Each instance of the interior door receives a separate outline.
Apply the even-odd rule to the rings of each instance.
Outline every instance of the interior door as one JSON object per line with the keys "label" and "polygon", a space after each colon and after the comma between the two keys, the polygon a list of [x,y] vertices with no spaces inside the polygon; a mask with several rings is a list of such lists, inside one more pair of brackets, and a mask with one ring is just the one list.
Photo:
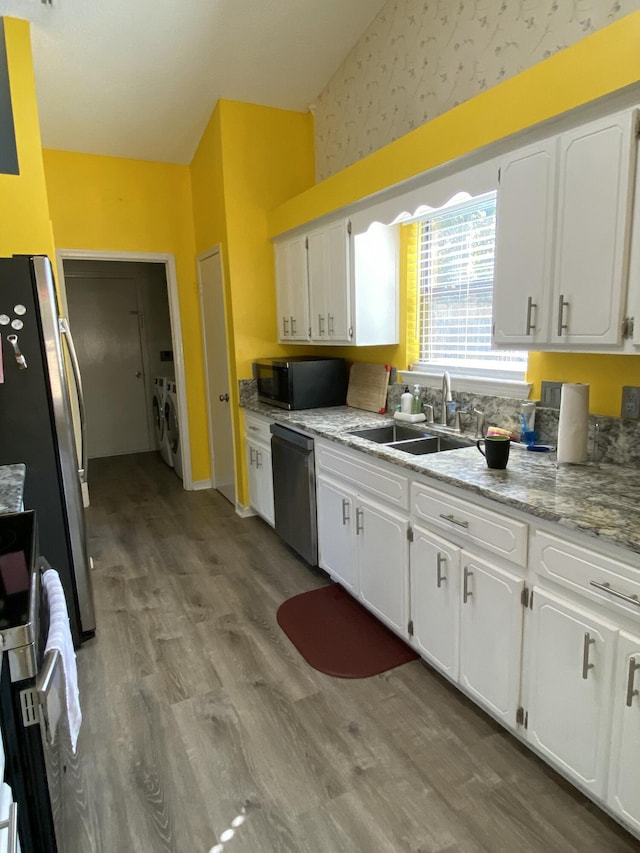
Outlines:
{"label": "interior door", "polygon": [[235,472],[232,421],[229,398],[229,379],[223,287],[223,274],[220,251],[215,251],[199,258],[198,263],[207,401],[212,485],[235,506]]}
{"label": "interior door", "polygon": [[70,323],[83,379],[87,424],[88,456],[92,458],[148,451],[153,447],[149,424],[149,417],[140,329],[140,316],[136,277],[121,275],[69,276],[65,282]]}

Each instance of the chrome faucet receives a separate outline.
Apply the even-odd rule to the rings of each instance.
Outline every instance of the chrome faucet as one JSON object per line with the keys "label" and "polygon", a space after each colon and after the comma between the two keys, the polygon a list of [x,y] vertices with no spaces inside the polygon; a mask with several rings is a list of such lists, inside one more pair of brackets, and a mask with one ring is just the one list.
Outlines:
{"label": "chrome faucet", "polygon": [[450,376],[448,372],[444,371],[442,379],[442,406],[440,424],[444,426],[448,426],[447,411],[447,403],[452,402],[452,399]]}

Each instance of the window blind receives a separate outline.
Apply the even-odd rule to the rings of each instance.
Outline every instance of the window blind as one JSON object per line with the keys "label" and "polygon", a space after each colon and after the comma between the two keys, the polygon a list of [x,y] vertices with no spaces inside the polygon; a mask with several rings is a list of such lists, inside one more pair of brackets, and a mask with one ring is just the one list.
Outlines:
{"label": "window blind", "polygon": [[419,362],[474,368],[512,369],[524,374],[527,362],[527,353],[493,350],[491,346],[496,207],[496,193],[492,192],[455,206],[433,213],[421,220],[417,251],[418,320]]}

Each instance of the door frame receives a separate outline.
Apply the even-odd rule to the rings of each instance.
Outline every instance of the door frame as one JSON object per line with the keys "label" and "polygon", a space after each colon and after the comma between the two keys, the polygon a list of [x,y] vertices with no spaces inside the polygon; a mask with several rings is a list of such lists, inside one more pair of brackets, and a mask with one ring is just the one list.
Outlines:
{"label": "door frame", "polygon": [[175,256],[169,253],[124,252],[116,251],[101,251],[70,249],[58,249],[56,253],[57,281],[63,315],[68,317],[68,310],[63,263],[66,260],[82,260],[162,263],[165,267],[175,371],[177,389],[179,426],[181,439],[181,447],[183,466],[183,489],[192,491],[194,487],[192,476],[190,439],[186,393],[184,355]]}
{"label": "door frame", "polygon": [[[210,416],[211,410],[211,393],[207,354],[207,340],[204,317],[202,278],[201,262],[214,255],[219,255],[222,284],[222,297],[224,309],[225,337],[225,344],[227,351],[227,370],[229,387],[231,387],[229,371],[229,349],[226,316],[226,302],[224,289],[225,275],[224,260],[221,244],[216,244],[196,256],[198,289],[202,339],[204,380],[206,399],[208,434],[208,444],[210,460],[210,480],[212,488],[216,489],[215,478],[213,435],[213,429]],[[238,473],[236,463],[236,439],[233,419],[230,415],[231,435],[233,451],[234,486],[236,499],[235,504],[237,508],[237,495]]]}

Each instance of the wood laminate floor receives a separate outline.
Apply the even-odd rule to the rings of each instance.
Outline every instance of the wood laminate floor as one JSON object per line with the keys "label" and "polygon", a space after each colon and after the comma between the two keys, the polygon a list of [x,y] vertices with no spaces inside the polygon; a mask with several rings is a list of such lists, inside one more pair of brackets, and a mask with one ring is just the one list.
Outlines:
{"label": "wood laminate floor", "polygon": [[93,461],[90,470],[91,507],[88,516],[98,628],[97,636],[78,651],[81,698],[84,711],[79,760],[69,761],[65,778],[68,800],[64,853],[162,853],[208,853],[238,814],[246,819],[223,849],[227,853],[503,853],[639,851],[638,843],[427,666],[418,661],[371,679],[342,681],[311,670],[278,627],[275,612],[285,598],[328,582],[326,577],[297,559],[259,518],[239,519],[231,505],[215,491],[184,492],[176,476],[153,453]]}

